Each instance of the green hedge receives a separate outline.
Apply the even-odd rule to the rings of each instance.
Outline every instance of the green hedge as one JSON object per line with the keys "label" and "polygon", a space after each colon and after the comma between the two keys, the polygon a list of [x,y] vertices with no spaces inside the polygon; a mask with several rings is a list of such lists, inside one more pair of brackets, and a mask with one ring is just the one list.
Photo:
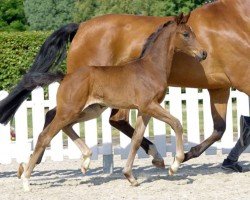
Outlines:
{"label": "green hedge", "polygon": [[0,90],[4,89],[5,90],[10,90],[11,87],[14,86],[24,73],[28,70],[32,63],[40,47],[48,36],[50,32],[9,32],[11,33],[5,32],[0,32]]}

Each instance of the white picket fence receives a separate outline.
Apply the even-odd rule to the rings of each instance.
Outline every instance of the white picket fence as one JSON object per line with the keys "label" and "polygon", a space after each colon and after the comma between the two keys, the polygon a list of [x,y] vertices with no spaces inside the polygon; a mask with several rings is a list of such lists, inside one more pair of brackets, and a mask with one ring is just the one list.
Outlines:
{"label": "white picket fence", "polygon": [[[0,164],[6,164],[11,163],[14,158],[18,162],[27,162],[29,156],[32,152],[44,124],[45,108],[50,109],[54,108],[56,104],[55,98],[58,84],[54,83],[49,86],[49,99],[44,101],[44,91],[41,87],[33,91],[31,100],[25,101],[18,110],[14,118],[14,128],[16,133],[16,137],[15,141],[11,141],[10,132],[10,123],[5,126],[0,125]],[[181,121],[185,125],[186,129],[184,134],[186,139],[185,146],[185,150],[189,150],[193,146],[200,143],[201,139],[209,137],[213,130],[213,124],[211,116],[210,103],[209,95],[207,90],[198,91],[198,89],[185,89],[184,93],[180,88],[169,87],[169,92],[166,96],[162,105],[168,107],[171,113]],[[113,163],[112,154],[120,154],[122,159],[127,158],[130,146],[130,139],[122,133],[119,134],[119,145],[112,144],[112,130],[109,121],[110,110],[106,110],[101,117],[101,124],[95,119],[88,121],[84,123],[84,138],[87,145],[92,149],[93,153],[92,159],[97,159],[99,155],[103,155],[105,168],[109,171],[112,170]],[[238,91],[231,91],[230,99],[228,104],[227,119],[227,128],[222,140],[216,143],[206,151],[206,154],[216,154],[218,150],[222,150],[222,153],[228,153],[233,146],[239,134],[239,119],[240,115],[249,115],[249,105],[248,96]],[[169,126],[155,119],[153,119],[146,131],[145,136],[150,138],[151,141],[155,143],[159,152],[164,156],[168,153],[175,153],[175,138],[173,130],[170,131]],[[46,151],[43,160],[44,161],[49,157],[54,161],[62,161],[65,156],[71,159],[76,159],[81,157],[80,151],[76,147],[73,142],[69,139],[65,143],[61,131],[52,141],[50,147]],[[148,157],[141,148],[138,152],[138,158]],[[0,91],[0,99],[3,99],[8,93],[4,91]],[[77,133],[80,134],[80,127],[78,123],[74,128]],[[97,126],[101,130],[98,137]],[[27,131],[32,128],[29,135]],[[32,112],[32,116],[28,117]]]}

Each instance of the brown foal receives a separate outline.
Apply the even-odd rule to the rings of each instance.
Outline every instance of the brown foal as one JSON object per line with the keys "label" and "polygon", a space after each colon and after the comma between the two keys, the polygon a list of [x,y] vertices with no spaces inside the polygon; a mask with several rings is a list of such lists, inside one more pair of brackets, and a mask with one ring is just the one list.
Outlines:
{"label": "brown foal", "polygon": [[[148,39],[139,58],[126,64],[117,67],[109,66],[102,67],[98,66],[87,66],[79,68],[76,72],[65,76],[58,90],[56,114],[53,120],[43,131],[39,136],[34,152],[27,166],[25,166],[22,176],[25,190],[29,189],[29,179],[32,171],[40,155],[50,142],[53,137],[62,129],[67,131],[71,131],[72,125],[79,121],[92,118],[92,112],[101,114],[107,107],[127,109],[138,109],[138,114],[135,129],[132,139],[131,148],[126,165],[123,171],[125,176],[133,186],[139,185],[132,173],[132,166],[137,151],[141,143],[145,129],[151,116],[156,118],[170,125],[175,132],[176,136],[176,154],[175,159],[169,170],[170,175],[176,172],[184,158],[184,154],[182,136],[182,126],[179,121],[163,108],[160,105],[165,95],[168,86],[167,82],[170,72],[173,56],[175,51],[181,51],[200,60],[204,59],[203,55],[204,53],[196,39],[194,34],[190,28],[186,23],[189,17],[181,14],[173,21],[169,21],[159,27]],[[84,162],[83,166],[86,171],[90,162],[91,150],[81,141],[84,157]]]}

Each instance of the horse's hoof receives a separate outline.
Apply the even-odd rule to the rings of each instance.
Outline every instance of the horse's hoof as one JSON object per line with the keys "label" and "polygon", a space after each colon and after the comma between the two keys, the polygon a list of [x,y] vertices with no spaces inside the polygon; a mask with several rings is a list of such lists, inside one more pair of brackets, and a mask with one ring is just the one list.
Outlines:
{"label": "horse's hoof", "polygon": [[152,163],[155,167],[163,169],[165,169],[165,164],[163,159],[155,158],[152,160]]}
{"label": "horse's hoof", "polygon": [[81,169],[82,174],[85,175],[87,171],[87,169],[83,167]]}
{"label": "horse's hoof", "polygon": [[88,169],[90,164],[91,159],[89,158],[91,157],[83,157],[82,168]]}
{"label": "horse's hoof", "polygon": [[136,180],[132,182],[131,181],[131,186],[135,187],[139,186],[139,184]]}
{"label": "horse's hoof", "polygon": [[24,177],[24,175],[21,176],[21,177],[23,185],[23,190],[26,192],[30,191],[30,186],[29,179]]}
{"label": "horse's hoof", "polygon": [[171,176],[173,176],[175,172],[174,172],[172,168],[170,167],[168,171],[168,174]]}
{"label": "horse's hoof", "polygon": [[19,167],[17,173],[17,177],[20,179],[24,171],[23,163],[19,164]]}

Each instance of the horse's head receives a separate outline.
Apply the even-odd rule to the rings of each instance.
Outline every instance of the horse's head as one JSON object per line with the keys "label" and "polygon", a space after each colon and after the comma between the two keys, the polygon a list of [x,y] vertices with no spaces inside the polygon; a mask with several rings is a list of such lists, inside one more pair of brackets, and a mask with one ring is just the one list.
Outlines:
{"label": "horse's head", "polygon": [[194,57],[200,61],[203,60],[205,60],[207,56],[207,52],[203,49],[202,48],[200,44],[196,39],[196,37],[194,33],[190,27],[186,24],[189,18],[190,14],[189,12],[189,14],[185,16],[181,13],[179,16],[175,17],[175,21],[177,24],[176,34],[174,43],[175,49],[175,51],[180,51],[185,53],[189,55]]}

